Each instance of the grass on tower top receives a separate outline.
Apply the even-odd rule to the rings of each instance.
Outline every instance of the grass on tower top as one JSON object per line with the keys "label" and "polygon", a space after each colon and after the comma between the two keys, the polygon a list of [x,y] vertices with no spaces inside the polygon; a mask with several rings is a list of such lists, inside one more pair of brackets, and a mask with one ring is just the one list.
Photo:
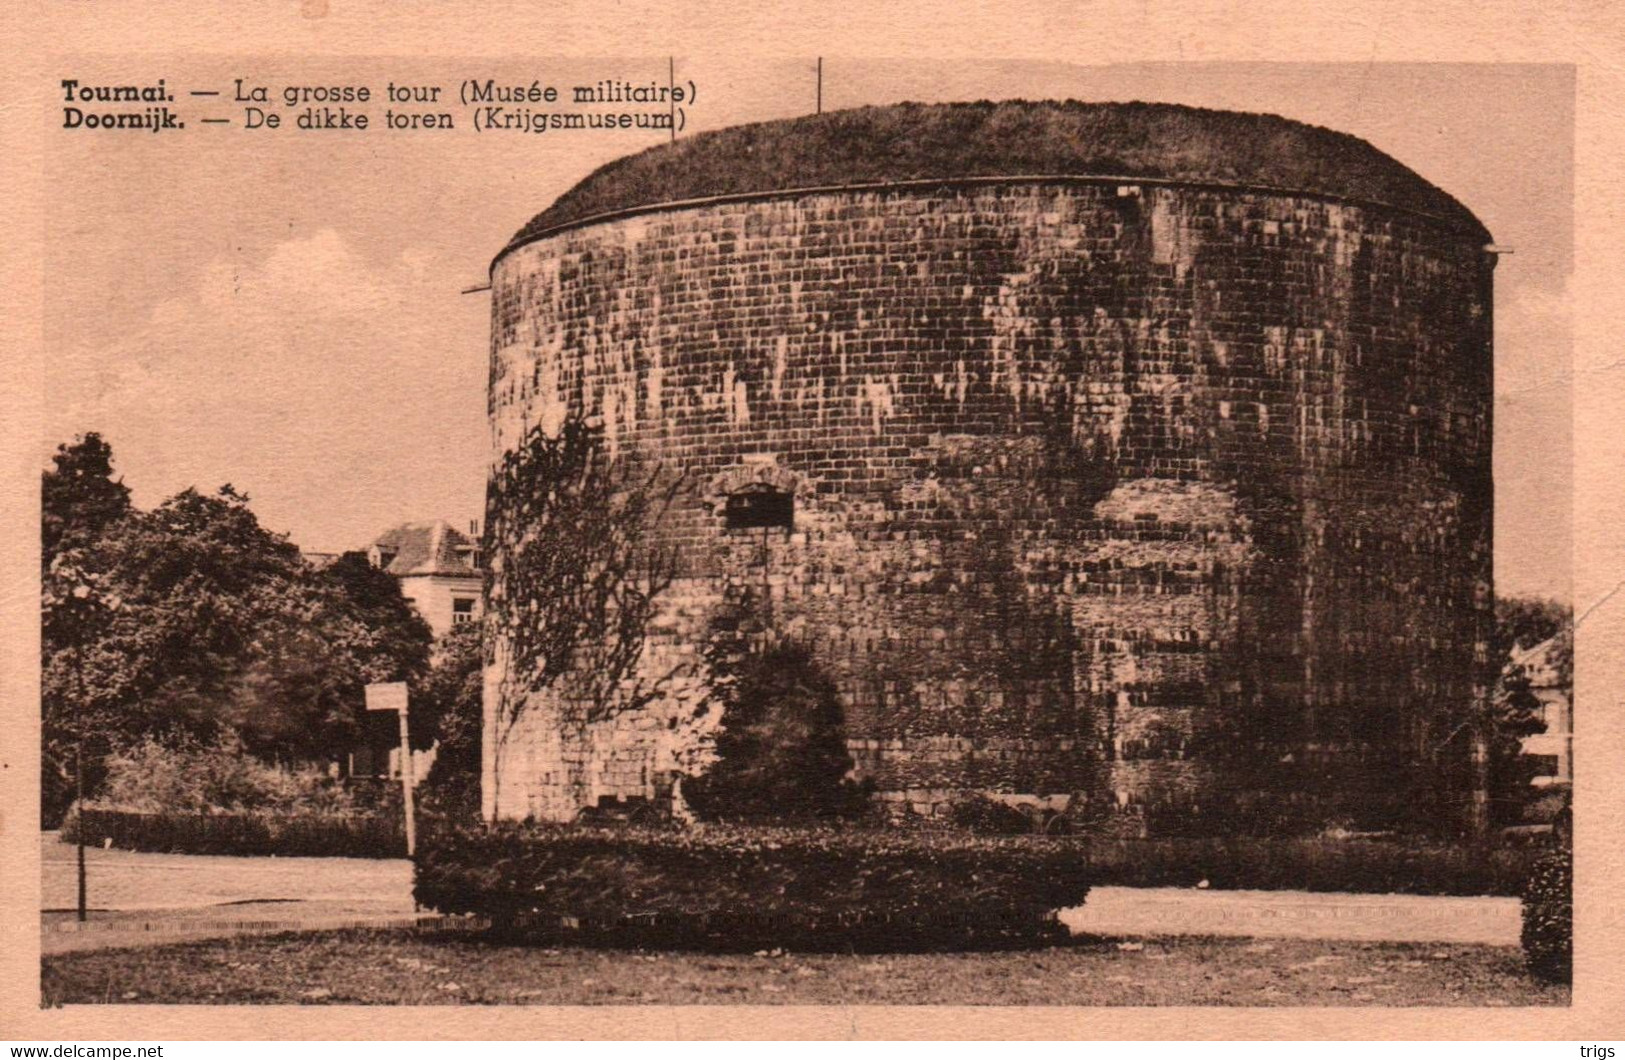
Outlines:
{"label": "grass on tower top", "polygon": [[565,193],[517,233],[508,248],[588,218],[639,207],[718,196],[920,180],[1010,176],[1113,176],[1282,188],[1390,205],[1438,217],[1475,238],[1490,239],[1482,224],[1460,203],[1394,159],[1357,137],[1276,116],[1150,103],[985,101],[968,103],[872,106],[728,128],[676,140],[605,164]]}

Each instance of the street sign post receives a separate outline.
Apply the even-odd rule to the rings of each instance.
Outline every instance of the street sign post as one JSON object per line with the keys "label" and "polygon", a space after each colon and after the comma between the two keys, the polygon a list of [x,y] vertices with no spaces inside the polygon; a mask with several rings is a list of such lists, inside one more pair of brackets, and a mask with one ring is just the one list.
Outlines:
{"label": "street sign post", "polygon": [[396,711],[399,721],[401,769],[407,853],[409,858],[415,854],[415,828],[413,763],[409,740],[408,691],[406,682],[371,683],[365,686],[366,706],[367,711]]}

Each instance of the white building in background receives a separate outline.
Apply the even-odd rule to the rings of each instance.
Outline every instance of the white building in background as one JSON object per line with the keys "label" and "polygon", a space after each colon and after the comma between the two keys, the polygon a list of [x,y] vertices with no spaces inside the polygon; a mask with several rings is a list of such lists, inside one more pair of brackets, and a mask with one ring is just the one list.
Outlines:
{"label": "white building in background", "polygon": [[[370,563],[396,577],[402,592],[438,638],[458,624],[475,621],[481,616],[484,573],[476,526],[463,533],[442,520],[401,524],[383,533],[366,549]],[[399,778],[401,766],[397,722],[393,715],[369,717],[369,727],[360,747],[350,756],[349,775]],[[435,749],[412,752],[414,774],[421,783],[434,761]],[[323,554],[306,554],[312,563],[322,563]]]}
{"label": "white building in background", "polygon": [[1571,784],[1573,779],[1573,733],[1572,678],[1568,672],[1572,657],[1572,647],[1567,634],[1559,634],[1515,656],[1515,661],[1523,665],[1530,680],[1531,690],[1541,703],[1541,717],[1546,726],[1545,732],[1526,737],[1522,741],[1523,754],[1536,758],[1537,770],[1533,783],[1542,787]]}
{"label": "white building in background", "polygon": [[457,624],[477,620],[482,612],[483,560],[473,526],[466,535],[443,520],[402,524],[381,534],[368,549],[369,561],[397,578],[403,595],[411,602],[438,638]]}

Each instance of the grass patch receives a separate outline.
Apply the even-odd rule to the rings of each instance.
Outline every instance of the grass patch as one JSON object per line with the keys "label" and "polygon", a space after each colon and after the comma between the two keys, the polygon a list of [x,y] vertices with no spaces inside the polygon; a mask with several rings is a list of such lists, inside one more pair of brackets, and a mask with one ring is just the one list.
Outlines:
{"label": "grass patch", "polygon": [[761,1004],[1395,1006],[1512,1006],[1569,1004],[1569,988],[1536,982],[1525,973],[1517,947],[1198,938],[1130,940],[1085,939],[1042,950],[967,954],[720,954],[512,946],[454,932],[354,931],[247,937],[156,947],[63,954],[42,960],[42,991],[45,1005],[97,1003],[228,1004],[474,1004],[605,1005]]}

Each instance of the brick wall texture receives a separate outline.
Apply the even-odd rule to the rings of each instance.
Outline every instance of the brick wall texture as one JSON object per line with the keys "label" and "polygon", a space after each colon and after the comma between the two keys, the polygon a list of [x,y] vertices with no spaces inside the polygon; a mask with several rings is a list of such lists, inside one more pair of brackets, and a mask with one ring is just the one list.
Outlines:
{"label": "brick wall texture", "polygon": [[[969,792],[1100,809],[1125,832],[1145,832],[1221,806],[1307,807],[1317,819],[1379,824],[1400,809],[1428,764],[1436,718],[1482,694],[1491,597],[1491,259],[1477,235],[1413,213],[1313,195],[1173,184],[1009,179],[772,196],[648,211],[562,230],[509,250],[494,266],[490,407],[495,462],[532,429],[555,430],[571,407],[601,419],[608,447],[684,477],[679,498],[648,532],[677,552],[678,570],[640,664],[668,688],[655,704],[597,724],[571,720],[567,677],[531,706],[500,749],[487,740],[486,812],[563,819],[602,796],[655,796],[674,758],[672,725],[706,695],[702,649],[720,614],[747,614],[753,629],[804,644],[841,691],[851,756],[888,806],[938,814]],[[727,530],[721,513],[728,493],[755,482],[794,493],[792,530]],[[498,625],[486,696],[503,696],[504,632]]]}

